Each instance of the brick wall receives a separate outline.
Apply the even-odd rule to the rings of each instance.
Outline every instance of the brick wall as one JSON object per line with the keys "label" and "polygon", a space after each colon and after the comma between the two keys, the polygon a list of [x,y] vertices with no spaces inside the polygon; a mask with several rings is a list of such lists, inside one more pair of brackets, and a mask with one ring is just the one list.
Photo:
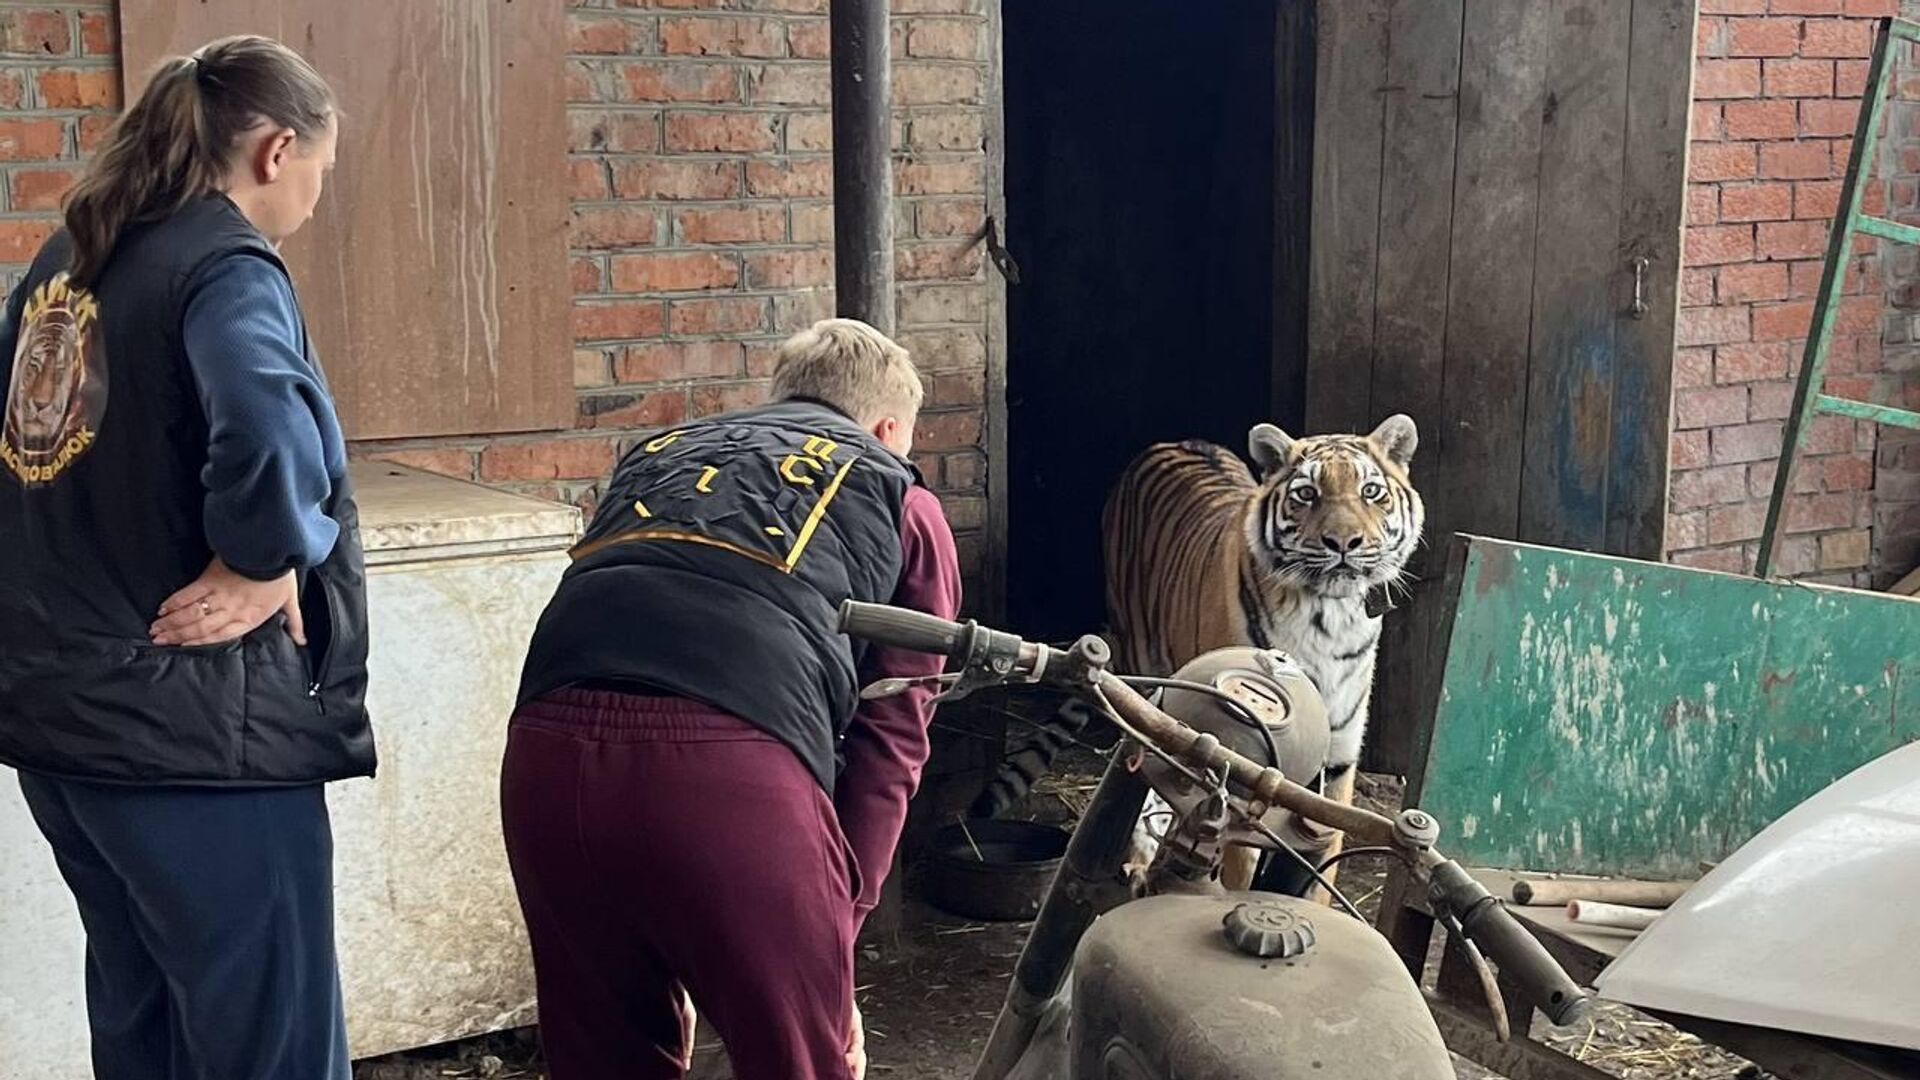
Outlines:
{"label": "brick wall", "polygon": [[[833,280],[827,0],[572,0],[567,85],[574,211],[571,235],[572,310],[573,368],[580,409],[571,431],[534,436],[406,441],[360,445],[356,452],[590,506],[600,478],[639,431],[763,400],[774,349],[781,337],[833,312]],[[990,296],[978,241],[986,211],[991,51],[983,0],[894,0],[896,215],[900,331],[929,383],[916,457],[945,501],[971,582],[978,585],[987,510],[984,393]],[[56,5],[0,1],[0,271],[15,276],[54,225],[59,196],[119,105],[112,5],[105,0]]]}
{"label": "brick wall", "polygon": [[[1679,344],[1675,369],[1675,427],[1668,546],[1674,562],[1738,572],[1753,565],[1818,283],[1828,234],[1848,160],[1877,17],[1897,13],[1900,0],[1701,0]],[[1875,537],[1900,531],[1875,493],[1877,428],[1827,416],[1817,422],[1795,483],[1778,571],[1862,586],[1888,573],[1886,544],[1876,559]],[[1890,368],[1882,338],[1889,291],[1880,243],[1862,239],[1853,250],[1830,363],[1831,393],[1896,403],[1907,390],[1902,372]],[[1880,178],[1866,192],[1869,210],[1887,213],[1889,185]],[[1911,181],[1893,185],[1911,203]]]}

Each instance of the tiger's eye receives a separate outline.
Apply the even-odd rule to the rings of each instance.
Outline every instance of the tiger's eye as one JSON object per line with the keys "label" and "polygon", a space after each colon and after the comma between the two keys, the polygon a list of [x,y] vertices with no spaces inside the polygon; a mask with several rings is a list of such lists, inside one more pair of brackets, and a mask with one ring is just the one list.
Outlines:
{"label": "tiger's eye", "polygon": [[1378,482],[1369,482],[1362,489],[1362,497],[1369,501],[1379,501],[1385,498],[1386,492],[1385,486]]}
{"label": "tiger's eye", "polygon": [[1301,486],[1291,490],[1289,494],[1294,501],[1303,505],[1310,504],[1318,498],[1318,493],[1312,486]]}

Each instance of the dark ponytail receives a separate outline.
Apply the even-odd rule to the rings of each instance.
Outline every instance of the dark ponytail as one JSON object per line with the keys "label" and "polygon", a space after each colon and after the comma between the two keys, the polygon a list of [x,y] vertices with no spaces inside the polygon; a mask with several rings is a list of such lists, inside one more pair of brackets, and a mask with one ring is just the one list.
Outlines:
{"label": "dark ponytail", "polygon": [[158,68],[139,100],[123,113],[66,198],[64,217],[73,245],[72,277],[84,285],[93,281],[106,263],[123,229],[130,224],[168,218],[193,200],[221,190],[232,154],[244,134],[263,123],[291,129],[302,139],[321,137],[336,111],[332,91],[312,67],[292,49],[264,37],[242,36],[213,41],[189,56],[171,58]]}

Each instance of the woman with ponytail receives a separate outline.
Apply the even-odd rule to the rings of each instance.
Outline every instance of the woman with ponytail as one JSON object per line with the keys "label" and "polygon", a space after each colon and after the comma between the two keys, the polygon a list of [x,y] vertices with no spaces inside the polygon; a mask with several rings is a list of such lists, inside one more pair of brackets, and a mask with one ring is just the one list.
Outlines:
{"label": "woman with ponytail", "polygon": [[87,1001],[98,1080],[219,1077],[235,1080],[345,1080],[348,1068],[333,936],[331,835],[322,784],[374,771],[374,747],[366,712],[364,577],[341,432],[278,246],[310,219],[335,153],[337,114],[329,87],[293,50],[263,38],[238,36],[163,63],[69,193],[63,223],[7,300],[0,333],[0,760],[10,766],[74,896],[87,934]]}

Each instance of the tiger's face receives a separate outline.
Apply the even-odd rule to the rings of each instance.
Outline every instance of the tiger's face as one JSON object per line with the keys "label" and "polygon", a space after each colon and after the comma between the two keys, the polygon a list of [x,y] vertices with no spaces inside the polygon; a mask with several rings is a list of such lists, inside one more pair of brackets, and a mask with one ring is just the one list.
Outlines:
{"label": "tiger's face", "polygon": [[1369,435],[1328,435],[1294,439],[1270,423],[1258,425],[1250,433],[1250,454],[1260,474],[1259,510],[1249,523],[1254,551],[1264,565],[1285,584],[1335,598],[1353,597],[1398,581],[1421,539],[1425,507],[1409,480],[1408,467],[1419,438],[1412,419],[1395,414]]}

